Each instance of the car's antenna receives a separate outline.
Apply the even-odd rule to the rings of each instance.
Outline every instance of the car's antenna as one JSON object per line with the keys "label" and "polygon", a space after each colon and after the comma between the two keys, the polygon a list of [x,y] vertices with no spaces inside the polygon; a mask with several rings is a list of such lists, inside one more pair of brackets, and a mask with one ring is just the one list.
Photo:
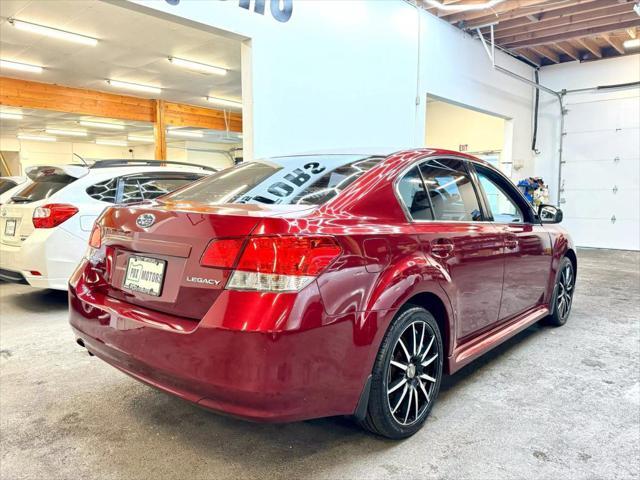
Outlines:
{"label": "car's antenna", "polygon": [[78,155],[77,153],[73,153],[73,157],[74,156],[80,159],[80,161],[85,165],[83,166],[89,167],[89,166],[82,156]]}

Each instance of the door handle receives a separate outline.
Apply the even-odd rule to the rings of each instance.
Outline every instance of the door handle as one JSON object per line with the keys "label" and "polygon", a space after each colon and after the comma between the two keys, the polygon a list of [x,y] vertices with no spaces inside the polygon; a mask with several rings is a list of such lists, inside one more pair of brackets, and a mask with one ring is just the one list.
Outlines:
{"label": "door handle", "polygon": [[435,256],[441,258],[445,258],[449,256],[453,253],[454,249],[454,245],[452,241],[448,239],[441,238],[431,241],[431,253]]}

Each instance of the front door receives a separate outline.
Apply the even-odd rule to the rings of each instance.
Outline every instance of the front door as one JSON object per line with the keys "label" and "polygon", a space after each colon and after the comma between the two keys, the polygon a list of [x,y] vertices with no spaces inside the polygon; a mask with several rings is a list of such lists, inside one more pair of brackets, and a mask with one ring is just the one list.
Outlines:
{"label": "front door", "polygon": [[552,257],[550,235],[536,220],[533,210],[511,182],[493,170],[479,165],[474,166],[495,226],[500,231],[504,244],[504,283],[499,316],[500,320],[507,320],[536,306],[542,304],[549,277]]}
{"label": "front door", "polygon": [[445,278],[441,283],[452,304],[456,318],[456,340],[464,339],[489,328],[498,321],[504,270],[504,262],[502,256],[503,244],[500,232],[491,222],[485,222],[480,205],[478,192],[474,186],[465,161],[454,159],[430,159],[407,173],[398,184],[398,188],[426,256],[440,265],[445,273]]}

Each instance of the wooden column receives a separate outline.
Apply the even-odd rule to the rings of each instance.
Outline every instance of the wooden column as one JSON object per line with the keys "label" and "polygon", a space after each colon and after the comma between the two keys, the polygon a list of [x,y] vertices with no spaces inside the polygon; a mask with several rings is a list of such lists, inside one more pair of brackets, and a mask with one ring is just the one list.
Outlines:
{"label": "wooden column", "polygon": [[155,143],[155,160],[167,160],[166,128],[165,121],[165,100],[156,100],[155,105],[154,139]]}

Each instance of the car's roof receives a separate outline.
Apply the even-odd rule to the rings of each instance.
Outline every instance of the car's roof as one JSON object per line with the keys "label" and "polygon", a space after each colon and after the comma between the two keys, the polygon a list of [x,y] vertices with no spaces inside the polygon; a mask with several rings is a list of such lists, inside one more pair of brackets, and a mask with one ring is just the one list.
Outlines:
{"label": "car's roof", "polygon": [[462,152],[445,149],[430,147],[420,147],[414,148],[406,147],[384,147],[374,148],[370,147],[354,148],[331,149],[303,152],[296,154],[277,156],[271,158],[284,158],[300,156],[346,155],[354,155],[373,156],[388,157],[412,153],[422,153],[425,157],[436,156],[451,156],[466,159],[484,165],[491,166],[491,164],[474,156]]}

